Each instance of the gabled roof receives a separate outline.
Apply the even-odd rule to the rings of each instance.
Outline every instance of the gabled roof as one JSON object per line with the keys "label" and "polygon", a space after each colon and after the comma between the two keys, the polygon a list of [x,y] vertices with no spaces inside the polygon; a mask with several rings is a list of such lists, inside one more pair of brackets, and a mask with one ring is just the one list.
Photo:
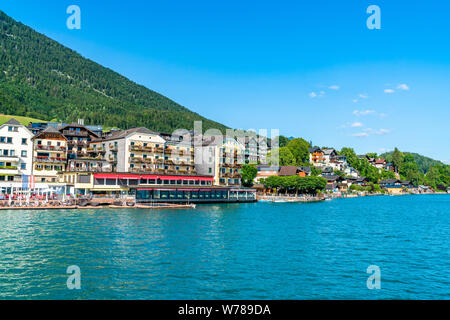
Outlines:
{"label": "gabled roof", "polygon": [[324,152],[319,148],[309,148],[309,152],[311,153],[318,152]]}
{"label": "gabled roof", "polygon": [[301,166],[297,168],[299,169],[298,170],[302,171],[306,173],[310,173],[311,172],[311,168],[309,167]]}
{"label": "gabled roof", "polygon": [[38,133],[32,138],[33,140],[39,138],[39,137],[48,133],[56,134],[60,135],[62,139],[67,140],[67,139],[60,131],[55,128],[51,126],[48,126],[48,127],[39,133]]}
{"label": "gabled roof", "polygon": [[332,153],[336,153],[335,149],[324,149],[322,150],[325,156],[326,155],[331,155]]}
{"label": "gabled roof", "polygon": [[4,125],[23,125],[15,119],[13,118],[12,118],[10,119],[6,122],[5,121]]}
{"label": "gabled roof", "polygon": [[159,133],[155,132],[152,131],[144,127],[137,127],[139,128],[134,128],[126,130],[116,131],[112,132],[110,135],[103,138],[98,139],[94,139],[93,142],[98,142],[115,140],[122,139],[126,138],[129,135],[135,133],[149,134],[158,135],[159,137]]}
{"label": "gabled roof", "polygon": [[98,137],[98,135],[94,132],[88,128],[86,126],[75,123],[71,123],[73,124],[66,125],[60,128],[59,131],[61,132],[67,128],[71,128],[69,127],[76,128],[80,128],[84,129],[92,134],[93,136]]}
{"label": "gabled roof", "polygon": [[339,180],[343,180],[342,179],[340,176],[336,175],[330,175],[326,176],[321,176],[324,178],[329,182],[334,182]]}
{"label": "gabled roof", "polygon": [[298,169],[296,166],[283,166],[280,168],[279,175],[280,176],[292,176],[297,175]]}
{"label": "gabled roof", "polygon": [[279,172],[280,168],[281,167],[273,166],[258,166],[257,169],[259,171],[264,171]]}
{"label": "gabled roof", "polygon": [[401,181],[397,179],[385,179],[380,181],[379,180],[379,184],[390,184],[401,183]]}

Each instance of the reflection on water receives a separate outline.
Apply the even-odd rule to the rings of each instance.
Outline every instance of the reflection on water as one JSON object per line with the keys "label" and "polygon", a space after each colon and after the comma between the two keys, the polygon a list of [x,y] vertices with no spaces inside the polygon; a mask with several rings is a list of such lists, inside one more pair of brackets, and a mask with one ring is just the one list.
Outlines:
{"label": "reflection on water", "polygon": [[[8,211],[0,213],[0,298],[53,299],[315,299],[430,299],[449,298],[450,279],[448,273],[450,236],[449,195],[434,196],[374,197],[336,200],[315,204],[275,203],[202,205],[196,210],[157,211],[126,209],[120,211],[111,209],[60,211]],[[82,273],[82,291],[69,291],[66,286],[66,268],[71,265],[79,265]],[[380,266],[382,274],[382,290],[368,290],[366,268],[374,264]]]}

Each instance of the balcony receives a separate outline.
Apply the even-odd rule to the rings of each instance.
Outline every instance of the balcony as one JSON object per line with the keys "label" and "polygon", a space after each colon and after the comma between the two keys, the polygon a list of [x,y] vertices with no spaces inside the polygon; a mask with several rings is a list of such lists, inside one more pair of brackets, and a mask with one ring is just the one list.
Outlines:
{"label": "balcony", "polygon": [[148,146],[139,146],[133,145],[135,146],[130,146],[129,150],[135,152],[146,152],[151,153],[153,152],[153,148]]}
{"label": "balcony", "polygon": [[16,166],[0,166],[0,170],[18,170],[18,167]]}
{"label": "balcony", "polygon": [[62,158],[44,157],[39,157],[39,156],[34,158],[34,162],[41,163],[66,163],[67,158]]}
{"label": "balcony", "polygon": [[60,146],[50,146],[40,145],[36,145],[35,148],[35,150],[39,151],[42,150],[54,152],[64,152],[66,151],[66,147]]}
{"label": "balcony", "polygon": [[128,171],[132,173],[158,173],[152,168],[132,168],[130,167]]}
{"label": "balcony", "polygon": [[78,132],[74,130],[63,130],[63,135],[68,136],[72,136],[87,137],[89,136],[88,132],[84,131],[78,131]]}
{"label": "balcony", "polygon": [[242,168],[242,164],[234,163],[220,163],[220,167],[229,168],[234,168],[238,169]]}
{"label": "balcony", "polygon": [[164,148],[162,147],[157,147],[159,148],[154,148],[154,152],[157,153],[164,153]]}
{"label": "balcony", "polygon": [[0,161],[3,162],[17,162],[19,161],[19,157],[17,156],[12,156],[0,155]]}

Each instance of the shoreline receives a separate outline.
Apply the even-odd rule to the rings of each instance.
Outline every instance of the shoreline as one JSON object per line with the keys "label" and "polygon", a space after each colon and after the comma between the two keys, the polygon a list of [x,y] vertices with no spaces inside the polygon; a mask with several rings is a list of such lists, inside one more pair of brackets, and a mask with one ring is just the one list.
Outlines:
{"label": "shoreline", "polygon": [[[72,210],[83,209],[87,210],[98,209],[149,209],[153,210],[174,209],[196,209],[198,204],[187,204],[165,203],[159,203],[150,205],[142,204],[135,204],[131,206],[127,205],[88,205],[84,206],[80,205],[70,205],[66,206],[60,205],[48,206],[50,205],[42,206],[15,206],[7,207],[9,206],[0,207],[0,211],[19,210],[65,210]],[[359,195],[355,194],[342,196],[320,197],[312,197],[308,198],[288,196],[257,196],[256,202],[287,203],[314,203],[328,201],[336,199],[358,198],[376,196],[405,196],[412,195],[410,196],[433,195],[450,195],[449,193],[438,193],[428,193],[416,194],[412,193],[406,194],[397,194],[393,195],[389,194],[375,194]],[[225,202],[218,202],[214,204],[227,203]]]}

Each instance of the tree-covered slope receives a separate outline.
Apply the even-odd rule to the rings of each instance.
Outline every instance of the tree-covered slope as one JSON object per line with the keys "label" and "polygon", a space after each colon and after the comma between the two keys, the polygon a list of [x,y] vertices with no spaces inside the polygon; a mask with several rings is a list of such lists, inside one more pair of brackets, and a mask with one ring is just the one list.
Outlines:
{"label": "tree-covered slope", "polygon": [[171,131],[178,128],[192,129],[194,120],[203,120],[203,129],[216,128],[223,130],[225,126],[194,113],[164,96],[131,81],[117,73],[81,56],[72,50],[14,20],[0,10],[0,113],[18,115],[48,120],[56,120],[68,122],[83,118],[86,123],[126,128],[144,126],[156,131]]}
{"label": "tree-covered slope", "polygon": [[[403,152],[404,155],[411,155],[414,159],[415,162],[418,167],[419,170],[424,173],[427,173],[431,167],[443,165],[442,161],[435,160],[431,158],[415,153],[407,152]],[[392,162],[392,156],[393,152],[390,152],[380,155],[381,158],[385,158],[388,162]]]}

